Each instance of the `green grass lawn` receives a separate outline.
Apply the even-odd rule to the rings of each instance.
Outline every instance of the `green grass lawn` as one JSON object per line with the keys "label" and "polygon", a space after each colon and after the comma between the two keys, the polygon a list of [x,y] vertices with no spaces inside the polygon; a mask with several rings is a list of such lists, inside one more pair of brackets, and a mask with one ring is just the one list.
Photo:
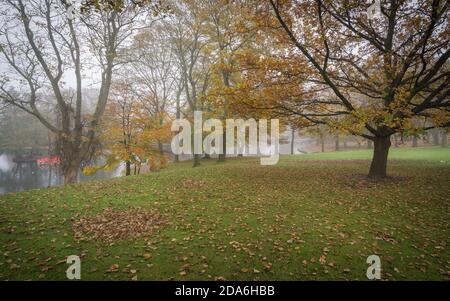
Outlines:
{"label": "green grass lawn", "polygon": [[[446,161],[450,164],[450,152],[449,148],[433,147],[399,148],[391,147],[389,155],[389,159],[396,160],[416,160],[439,161]],[[331,152],[319,153],[313,153],[305,155],[300,155],[296,157],[303,160],[305,159],[332,160],[347,160],[372,159],[373,150],[365,149],[363,150]]]}
{"label": "green grass lawn", "polygon": [[[0,280],[37,279],[66,279],[66,256],[78,254],[81,258],[81,276],[83,280],[119,279],[158,280],[176,279],[181,280],[251,280],[366,279],[367,257],[373,253],[381,257],[383,280],[425,279],[450,280],[450,149],[422,148],[417,149],[392,149],[388,170],[392,181],[373,182],[366,179],[371,153],[367,151],[342,152],[292,156],[283,156],[276,166],[261,166],[256,158],[229,159],[226,164],[218,164],[213,160],[205,160],[199,168],[192,169],[189,162],[174,164],[162,172],[25,192],[0,196]],[[128,212],[153,210],[164,216],[167,222],[155,232],[133,239],[106,241],[76,239],[72,224],[100,213],[107,208]]]}

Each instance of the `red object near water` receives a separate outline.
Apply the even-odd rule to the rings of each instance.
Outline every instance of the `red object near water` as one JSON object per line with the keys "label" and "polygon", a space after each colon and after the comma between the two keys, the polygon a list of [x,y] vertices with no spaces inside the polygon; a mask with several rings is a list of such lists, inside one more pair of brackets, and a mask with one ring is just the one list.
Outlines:
{"label": "red object near water", "polygon": [[39,165],[56,165],[60,164],[60,158],[57,156],[44,156],[46,157],[41,157],[36,160]]}

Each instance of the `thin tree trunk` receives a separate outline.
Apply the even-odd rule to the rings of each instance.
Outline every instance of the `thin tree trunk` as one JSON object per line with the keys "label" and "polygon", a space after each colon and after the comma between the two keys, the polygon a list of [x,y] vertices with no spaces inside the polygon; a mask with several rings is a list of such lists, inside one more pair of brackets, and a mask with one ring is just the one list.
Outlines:
{"label": "thin tree trunk", "polygon": [[387,170],[387,164],[389,149],[391,145],[390,139],[389,135],[384,137],[374,137],[374,148],[373,157],[370,168],[369,173],[369,178],[385,178],[387,175],[386,168]]}
{"label": "thin tree trunk", "polygon": [[50,162],[49,167],[49,172],[48,183],[48,187],[51,187],[52,173],[52,165]]}
{"label": "thin tree trunk", "polygon": [[438,129],[432,129],[431,133],[432,135],[433,145],[437,145],[436,146],[440,144],[439,141],[439,133]]}
{"label": "thin tree trunk", "polygon": [[[49,166],[49,172],[48,183],[48,187],[51,187],[52,179],[52,163],[50,159]],[[47,155],[48,153],[48,157],[51,158],[51,150],[51,137],[49,133],[48,135],[48,145],[49,149]]]}
{"label": "thin tree trunk", "polygon": [[158,146],[159,152],[161,156],[165,154],[164,153],[163,145],[159,140],[158,142]]}
{"label": "thin tree trunk", "polygon": [[193,157],[193,167],[197,167],[200,166],[200,155],[198,154],[194,154]]}
{"label": "thin tree trunk", "polygon": [[[193,167],[197,167],[201,165],[201,160],[202,154],[195,154],[194,152],[193,157]],[[194,132],[195,131],[193,127],[192,129],[191,140],[191,144],[192,150],[195,150],[194,141],[195,137]]]}
{"label": "thin tree trunk", "polygon": [[[163,156],[164,154],[163,144],[159,139],[158,142],[158,147],[160,155]],[[162,126],[164,122],[163,123],[163,118],[159,118],[159,124],[161,128]]]}
{"label": "thin tree trunk", "polygon": [[223,154],[219,154],[218,157],[218,162],[225,162],[226,160],[226,130],[224,126],[223,133],[223,140],[222,144],[223,148]]}
{"label": "thin tree trunk", "polygon": [[417,147],[418,145],[418,140],[417,136],[413,136],[412,139],[412,147]]}
{"label": "thin tree trunk", "polygon": [[321,145],[321,151],[324,152],[325,152],[325,140],[323,136],[320,137]]}
{"label": "thin tree trunk", "polygon": [[131,174],[131,163],[130,161],[126,161],[126,176],[132,175]]}
{"label": "thin tree trunk", "polygon": [[295,139],[295,130],[296,129],[292,128],[291,133],[291,155],[294,155],[294,151]]}
{"label": "thin tree trunk", "polygon": [[441,143],[441,147],[445,148],[446,147],[447,147],[448,138],[448,134],[447,130],[443,129],[445,130],[442,130],[442,135],[441,133],[442,138]]}
{"label": "thin tree trunk", "polygon": [[[183,89],[183,85],[181,83],[181,86],[179,86],[176,97],[176,119],[180,119],[181,117],[180,99],[181,94]],[[179,162],[179,155],[175,155],[174,160],[175,164],[177,162]],[[179,132],[178,130],[177,135]]]}
{"label": "thin tree trunk", "polygon": [[339,139],[339,135],[336,135],[335,142],[335,151],[339,151],[340,150],[340,146],[339,142],[340,143]]}
{"label": "thin tree trunk", "polygon": [[[226,148],[227,150],[226,141],[226,127],[224,127],[223,130],[223,154],[219,154],[218,157],[218,162],[225,162],[226,160]],[[230,76],[229,72],[225,71],[222,71],[223,82],[226,87],[230,87]],[[224,120],[226,120],[228,116],[228,102],[226,98],[223,100],[225,101],[223,109],[224,109],[224,112],[223,116]]]}

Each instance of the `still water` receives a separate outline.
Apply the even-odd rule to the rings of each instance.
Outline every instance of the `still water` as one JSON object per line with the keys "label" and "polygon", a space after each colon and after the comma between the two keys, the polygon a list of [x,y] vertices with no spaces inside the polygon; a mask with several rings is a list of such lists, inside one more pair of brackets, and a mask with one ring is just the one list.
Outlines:
{"label": "still water", "polygon": [[[61,185],[63,184],[63,177],[56,167],[38,167],[31,164],[23,164],[19,169],[13,161],[13,156],[5,154],[0,154],[0,194],[22,191],[32,189],[43,188]],[[120,176],[123,168],[121,165],[117,170],[108,172],[104,171],[100,171],[91,176],[85,176],[80,172],[78,176],[78,182],[100,179],[105,179]]]}
{"label": "still water", "polygon": [[[18,171],[17,164],[13,162],[14,156],[3,153],[4,154],[0,154],[0,194],[15,192],[31,189],[43,188],[61,185],[63,184],[63,177],[55,167],[51,168],[47,167],[39,168],[31,166],[31,164],[23,164],[21,168]],[[95,174],[91,176],[85,176],[80,172],[78,176],[78,182],[81,182],[100,179],[105,179],[122,176],[124,169],[124,164],[122,164],[114,171],[99,171]],[[294,150],[296,154],[302,154],[307,146],[314,144],[314,140],[310,138],[298,138],[295,139],[294,146]],[[280,144],[279,149],[280,154],[290,154],[291,150],[291,144]],[[191,155],[181,155],[180,160],[182,161],[191,159]]]}

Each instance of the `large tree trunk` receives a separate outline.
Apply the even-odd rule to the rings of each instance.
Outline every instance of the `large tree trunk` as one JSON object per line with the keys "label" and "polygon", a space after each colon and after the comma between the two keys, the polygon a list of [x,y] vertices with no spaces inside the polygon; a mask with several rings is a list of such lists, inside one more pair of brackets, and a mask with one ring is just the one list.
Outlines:
{"label": "large tree trunk", "polygon": [[81,165],[81,160],[79,157],[79,150],[71,145],[69,141],[63,140],[60,154],[61,158],[61,170],[63,174],[64,178],[64,184],[71,184],[77,182],[77,178]]}
{"label": "large tree trunk", "polygon": [[413,136],[412,139],[412,147],[417,147],[418,145],[418,140],[417,136]]}
{"label": "large tree trunk", "polygon": [[385,178],[387,175],[386,171],[387,167],[387,164],[389,149],[391,145],[390,136],[386,136],[384,137],[375,137],[373,141],[374,143],[374,148],[373,157],[370,168],[369,173],[369,178]]}
{"label": "large tree trunk", "polygon": [[77,182],[77,178],[79,166],[75,166],[75,164],[71,164],[64,172],[64,184],[72,184]]}

